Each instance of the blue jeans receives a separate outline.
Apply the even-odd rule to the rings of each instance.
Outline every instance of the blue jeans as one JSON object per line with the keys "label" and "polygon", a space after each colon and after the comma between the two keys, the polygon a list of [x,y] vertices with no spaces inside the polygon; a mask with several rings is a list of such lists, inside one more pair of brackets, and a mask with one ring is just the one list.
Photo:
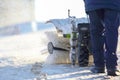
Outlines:
{"label": "blue jeans", "polygon": [[96,10],[88,12],[88,13],[90,20],[90,33],[91,37],[92,49],[94,60],[94,62],[95,66],[100,67],[105,67],[105,64],[107,69],[115,69],[115,68],[117,65],[117,57],[116,52],[118,39],[118,35],[119,19],[119,12],[115,10],[109,9],[100,9]]}

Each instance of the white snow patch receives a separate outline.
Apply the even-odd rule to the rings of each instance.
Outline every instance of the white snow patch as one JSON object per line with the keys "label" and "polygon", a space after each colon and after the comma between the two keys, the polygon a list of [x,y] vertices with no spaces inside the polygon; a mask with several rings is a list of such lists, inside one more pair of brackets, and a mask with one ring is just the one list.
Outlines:
{"label": "white snow patch", "polygon": [[[41,68],[39,64],[40,63],[44,62],[49,54],[47,52],[47,48],[46,46],[49,41],[46,36],[45,32],[46,31],[50,31],[49,30],[45,30],[45,31],[41,31],[27,34],[22,35],[18,35],[1,38],[0,39],[0,74],[0,80],[41,80],[40,77],[43,76],[43,77],[47,77],[48,80],[104,80],[103,76],[107,75],[105,74],[92,74],[89,69],[91,68],[89,67],[87,67],[81,68],[76,65],[75,67],[71,67],[71,65],[69,64],[61,64],[51,65],[45,64],[41,65],[44,66]],[[118,78],[112,79],[115,80],[120,80],[120,77],[116,77]],[[117,59],[119,59],[118,61],[120,64],[120,58]],[[118,55],[118,57],[120,57],[119,53]],[[119,48],[118,51],[119,52]],[[42,73],[39,73],[40,72]]]}
{"label": "white snow patch", "polygon": [[6,37],[0,38],[0,74],[1,72],[0,76],[0,80],[34,80],[36,79],[36,75],[34,75],[31,71],[32,65],[37,62],[44,62],[48,54],[47,52],[46,45],[48,42],[48,41],[44,32],[46,31],[40,31],[38,32],[30,33],[28,34],[18,35]]}

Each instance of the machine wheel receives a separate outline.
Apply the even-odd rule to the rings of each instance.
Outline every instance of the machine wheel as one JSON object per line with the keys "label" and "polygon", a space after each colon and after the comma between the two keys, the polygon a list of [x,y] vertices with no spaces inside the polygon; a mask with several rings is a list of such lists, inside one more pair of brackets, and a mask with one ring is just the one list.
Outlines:
{"label": "machine wheel", "polygon": [[89,60],[89,52],[87,48],[85,47],[81,47],[83,48],[80,48],[78,56],[78,62],[80,67],[83,67],[88,66]]}
{"label": "machine wheel", "polygon": [[51,54],[53,54],[54,47],[52,42],[49,42],[48,45],[48,52]]}

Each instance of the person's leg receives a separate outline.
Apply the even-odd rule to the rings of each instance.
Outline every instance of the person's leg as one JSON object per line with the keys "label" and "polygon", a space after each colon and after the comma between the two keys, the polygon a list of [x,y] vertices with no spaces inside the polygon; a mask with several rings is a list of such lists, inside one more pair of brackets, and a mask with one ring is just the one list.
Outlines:
{"label": "person's leg", "polygon": [[94,59],[94,63],[96,67],[104,68],[105,64],[104,63],[104,37],[103,33],[104,29],[102,22],[102,19],[104,15],[104,13],[102,9],[99,10],[88,12],[90,20],[90,32],[91,36],[90,34],[92,46],[92,51]]}
{"label": "person's leg", "polygon": [[104,14],[105,18],[104,16],[105,29],[105,33],[106,39],[105,40],[106,52],[105,52],[106,66],[107,70],[111,70],[115,71],[117,64],[117,58],[116,51],[117,47],[118,35],[119,19],[119,15],[118,11],[113,10],[109,9],[106,9],[105,12],[105,16]]}

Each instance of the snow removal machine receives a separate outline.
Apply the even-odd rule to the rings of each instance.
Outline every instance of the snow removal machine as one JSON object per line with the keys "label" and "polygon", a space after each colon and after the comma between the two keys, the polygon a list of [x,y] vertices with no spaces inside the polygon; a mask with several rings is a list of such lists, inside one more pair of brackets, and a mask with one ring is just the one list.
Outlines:
{"label": "snow removal machine", "polygon": [[[89,24],[89,19],[87,18],[77,18],[74,16],[70,16],[70,10],[68,10],[68,18],[64,19],[52,19],[47,22],[50,23],[54,24],[56,31],[57,29],[57,34],[56,39],[53,39],[55,40],[49,42],[48,45],[48,52],[51,54],[53,54],[54,50],[63,51],[68,51],[70,56],[70,58],[69,56],[72,65],[75,65],[77,60],[77,63],[78,61],[79,66],[84,67],[84,66],[88,66],[89,60],[89,55],[91,55],[90,39]],[[49,36],[52,37],[54,36]]]}

